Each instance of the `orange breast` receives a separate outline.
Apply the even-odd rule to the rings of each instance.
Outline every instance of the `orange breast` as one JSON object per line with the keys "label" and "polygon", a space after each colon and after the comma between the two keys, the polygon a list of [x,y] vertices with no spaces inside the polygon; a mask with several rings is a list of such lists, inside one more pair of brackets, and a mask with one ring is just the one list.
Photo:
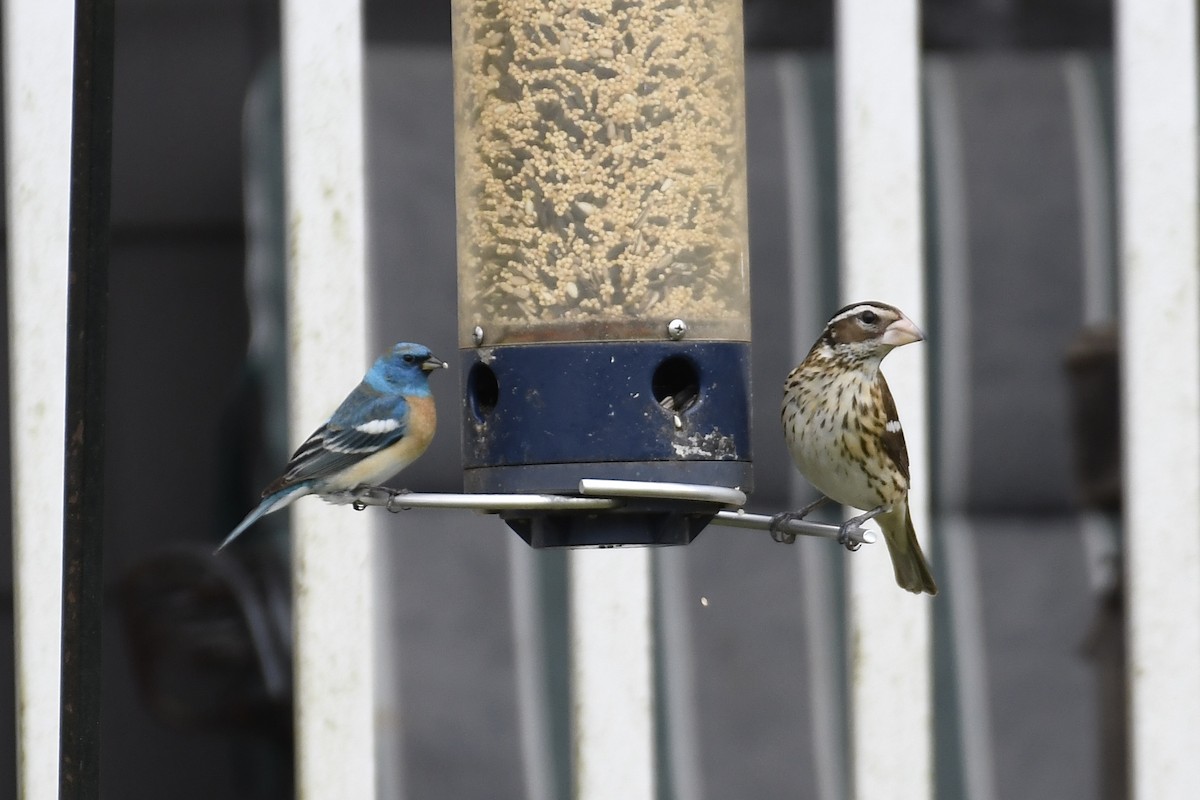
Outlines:
{"label": "orange breast", "polygon": [[389,447],[362,460],[341,477],[348,489],[363,484],[374,485],[384,482],[417,459],[428,448],[436,429],[436,409],[432,397],[409,399],[409,417],[407,431],[403,438]]}

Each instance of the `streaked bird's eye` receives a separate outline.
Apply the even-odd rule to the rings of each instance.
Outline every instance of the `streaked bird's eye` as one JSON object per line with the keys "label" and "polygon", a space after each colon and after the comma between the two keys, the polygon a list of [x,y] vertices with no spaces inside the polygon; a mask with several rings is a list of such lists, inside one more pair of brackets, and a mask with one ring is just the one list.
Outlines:
{"label": "streaked bird's eye", "polygon": [[873,324],[877,322],[879,318],[877,314],[870,310],[866,310],[860,313],[859,317],[861,321],[867,324]]}

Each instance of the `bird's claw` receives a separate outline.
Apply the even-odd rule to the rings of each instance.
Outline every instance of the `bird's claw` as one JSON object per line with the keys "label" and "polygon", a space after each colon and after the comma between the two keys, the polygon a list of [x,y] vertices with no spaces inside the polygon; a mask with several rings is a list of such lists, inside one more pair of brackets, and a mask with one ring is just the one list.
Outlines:
{"label": "bird's claw", "polygon": [[404,511],[411,510],[411,507],[399,506],[394,505],[394,501],[400,496],[410,494],[412,490],[404,489],[396,489],[394,490],[389,490],[389,496],[385,506],[387,511],[394,513],[398,513]]}
{"label": "bird's claw", "polygon": [[769,525],[769,531],[773,540],[779,543],[786,544],[793,544],[796,540],[797,535],[783,528],[790,522],[802,518],[803,514],[798,512],[782,512],[773,516]]}
{"label": "bird's claw", "polygon": [[815,509],[828,501],[828,497],[823,495],[796,511],[782,512],[773,516],[770,523],[769,528],[772,537],[776,542],[790,544],[795,542],[797,534],[783,529],[790,522],[804,519]]}
{"label": "bird's claw", "polygon": [[859,550],[862,546],[862,542],[855,538],[862,528],[862,523],[857,519],[849,519],[840,526],[836,541],[848,550],[852,552]]}
{"label": "bird's claw", "polygon": [[[875,518],[890,509],[890,505],[881,505],[873,509],[843,522],[839,527],[837,541],[851,551],[855,551],[860,548],[864,540],[861,530],[864,523]],[[871,537],[866,541],[874,541]]]}
{"label": "bird's claw", "polygon": [[382,488],[368,484],[361,484],[351,489],[346,491],[345,494],[349,495],[352,508],[356,511],[362,511],[369,505],[376,504],[367,501],[370,500],[377,500],[378,494]]}
{"label": "bird's claw", "polygon": [[393,502],[398,495],[411,493],[408,489],[398,490],[385,487],[366,484],[362,484],[351,489],[327,495],[327,499],[332,502],[349,503],[355,511],[362,511],[370,505],[382,505],[390,511],[396,512],[407,509],[395,506]]}

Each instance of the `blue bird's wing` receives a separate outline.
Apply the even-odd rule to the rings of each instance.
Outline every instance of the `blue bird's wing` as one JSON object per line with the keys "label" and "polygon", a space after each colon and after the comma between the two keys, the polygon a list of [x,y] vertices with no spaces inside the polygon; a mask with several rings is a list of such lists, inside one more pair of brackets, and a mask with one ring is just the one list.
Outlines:
{"label": "blue bird's wing", "polygon": [[400,395],[382,395],[361,385],[347,398],[330,419],[309,437],[291,457],[282,476],[264,490],[264,496],[304,481],[318,481],[335,475],[365,458],[398,442],[407,432],[409,413],[408,402]]}

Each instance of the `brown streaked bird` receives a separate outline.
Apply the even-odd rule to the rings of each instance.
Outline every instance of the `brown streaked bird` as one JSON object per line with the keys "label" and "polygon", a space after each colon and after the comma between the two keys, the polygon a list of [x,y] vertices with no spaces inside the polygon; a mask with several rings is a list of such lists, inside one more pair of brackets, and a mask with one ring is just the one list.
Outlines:
{"label": "brown streaked bird", "polygon": [[876,519],[883,532],[899,587],[915,593],[937,594],[937,588],[918,542],[907,503],[910,475],[905,439],[892,395],[880,368],[881,361],[893,348],[925,339],[923,333],[898,309],[882,302],[870,301],[849,304],[834,314],[802,363],[790,372],[785,383],[782,416],[785,439],[794,460],[804,477],[824,495],[802,510],[775,515],[771,533],[778,542],[795,540],[780,527],[788,521],[800,518],[828,499],[866,512],[843,523],[839,540],[843,543],[869,519]]}

